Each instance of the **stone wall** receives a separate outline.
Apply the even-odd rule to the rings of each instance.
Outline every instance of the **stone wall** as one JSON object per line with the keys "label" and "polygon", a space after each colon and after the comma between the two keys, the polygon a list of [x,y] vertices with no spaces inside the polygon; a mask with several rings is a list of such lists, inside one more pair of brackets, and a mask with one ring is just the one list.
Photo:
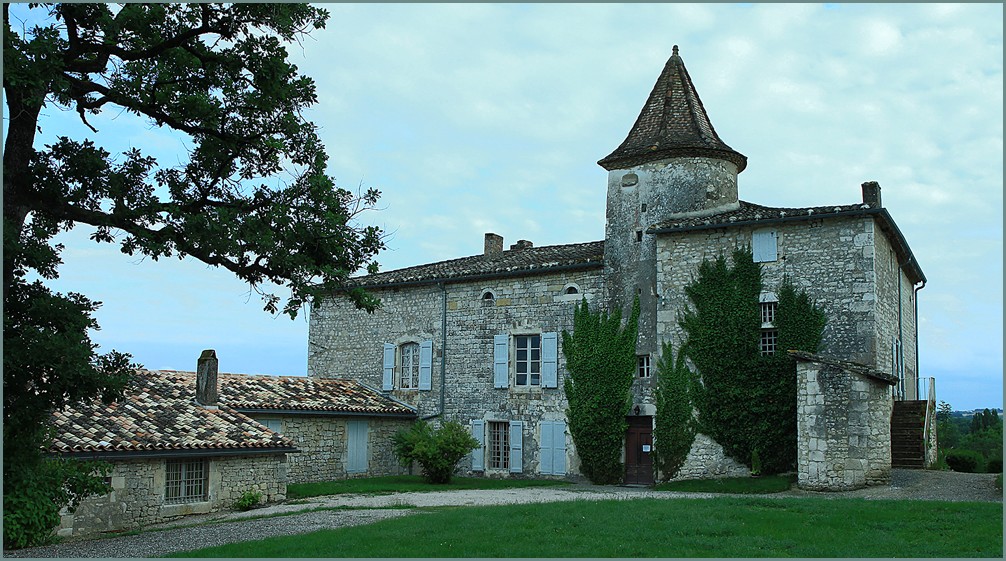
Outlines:
{"label": "stone wall", "polygon": [[678,473],[672,480],[725,478],[723,477],[745,477],[751,475],[750,468],[726,455],[721,445],[706,435],[700,433],[695,436],[693,444],[683,464]]}
{"label": "stone wall", "polygon": [[798,485],[806,490],[840,491],[890,483],[891,458],[890,421],[893,405],[890,387],[894,381],[882,373],[861,365],[803,353],[794,353],[798,360],[797,373]]}
{"label": "stone wall", "polygon": [[[414,420],[383,417],[360,417],[301,415],[257,415],[255,420],[277,419],[281,421],[280,433],[292,439],[300,452],[288,455],[288,482],[295,483],[326,481],[343,479],[348,477],[394,475],[402,474],[406,471],[398,465],[392,450],[392,437],[396,432],[410,427]],[[357,474],[349,474],[346,469],[348,458],[347,420],[366,420],[368,424],[368,471]]]}
{"label": "stone wall", "polygon": [[917,399],[916,344],[917,331],[914,300],[915,295],[913,286],[899,265],[897,256],[888,238],[878,227],[872,235],[875,254],[876,288],[875,326],[874,333],[877,349],[875,367],[880,371],[895,373],[893,341],[898,338],[901,342],[901,350],[904,369],[903,395],[905,399],[913,400]]}
{"label": "stone wall", "polygon": [[[873,265],[873,219],[869,217],[839,217],[835,218],[785,222],[771,225],[777,231],[778,260],[761,264],[765,291],[774,291],[786,277],[799,289],[803,289],[826,312],[828,320],[824,331],[822,353],[872,365],[876,364],[876,312],[877,288]],[[658,237],[657,275],[660,300],[657,317],[661,342],[671,339],[677,347],[684,336],[676,320],[688,302],[683,289],[696,278],[699,264],[706,259],[712,260],[723,254],[729,259],[734,248],[750,246],[754,228],[741,226],[734,228],[720,228],[685,232]]]}
{"label": "stone wall", "polygon": [[166,521],[190,514],[208,513],[231,508],[245,491],[261,492],[263,502],[278,502],[286,499],[286,461],[284,455],[236,456],[212,457],[208,459],[208,501],[178,504],[165,504],[166,459],[160,458],[110,461],[114,467],[110,478],[112,490],[109,494],[85,499],[73,514],[63,509],[60,524],[56,531],[58,536],[74,536],[120,531]]}
{"label": "stone wall", "polygon": [[[539,421],[565,420],[566,399],[562,385],[566,374],[560,334],[558,345],[558,388],[516,387],[513,381],[513,363],[511,359],[509,388],[495,388],[493,382],[494,336],[572,331],[574,307],[584,298],[593,306],[603,305],[603,282],[600,269],[561,272],[447,284],[444,288],[435,285],[371,290],[383,302],[380,310],[371,315],[354,309],[346,300],[332,297],[311,313],[308,372],[313,376],[357,379],[371,387],[382,388],[382,344],[431,340],[433,345],[432,389],[428,391],[392,389],[391,396],[418,408],[420,417],[439,413],[442,398],[444,406],[443,417],[470,426],[472,419],[524,422],[523,474],[534,474],[539,468]],[[568,467],[572,476],[576,474],[575,451],[570,440],[567,445]],[[468,471],[471,466],[469,457],[461,467]],[[577,290],[575,294],[565,293],[571,286]],[[445,308],[447,331],[443,330]],[[490,291],[494,298],[483,298]]]}

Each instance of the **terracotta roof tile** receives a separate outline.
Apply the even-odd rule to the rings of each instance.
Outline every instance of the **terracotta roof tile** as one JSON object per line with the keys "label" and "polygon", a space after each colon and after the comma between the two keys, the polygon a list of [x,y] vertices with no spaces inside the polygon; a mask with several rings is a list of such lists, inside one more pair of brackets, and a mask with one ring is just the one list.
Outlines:
{"label": "terracotta roof tile", "polygon": [[411,267],[364,276],[353,279],[359,286],[370,287],[404,284],[415,284],[496,276],[520,276],[570,267],[603,267],[604,241],[512,249],[493,255],[479,255]]}
{"label": "terracotta roof tile", "polygon": [[53,420],[57,434],[50,451],[63,453],[86,452],[121,452],[186,451],[208,449],[235,450],[294,449],[294,443],[289,439],[268,429],[239,411],[243,409],[269,409],[306,412],[318,411],[358,413],[415,415],[414,410],[356,382],[347,380],[316,380],[309,378],[219,374],[220,404],[214,410],[195,403],[195,374],[191,372],[142,370],[137,372],[123,399],[107,406],[98,401],[54,413]]}
{"label": "terracotta roof tile", "polygon": [[775,222],[781,220],[812,219],[823,216],[871,209],[869,205],[863,203],[799,208],[769,207],[755,204],[740,200],[738,209],[705,216],[692,216],[667,220],[652,226],[648,231],[663,233],[671,231],[728,226],[740,223],[765,222]]}

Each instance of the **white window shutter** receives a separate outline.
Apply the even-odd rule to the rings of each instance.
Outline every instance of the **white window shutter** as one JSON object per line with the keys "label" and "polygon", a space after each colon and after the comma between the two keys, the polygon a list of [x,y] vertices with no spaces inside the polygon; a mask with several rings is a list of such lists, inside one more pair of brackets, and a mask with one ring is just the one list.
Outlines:
{"label": "white window shutter", "polygon": [[566,440],[565,436],[566,428],[565,422],[561,421],[552,423],[553,434],[552,438],[553,446],[552,473],[555,475],[566,475]]}
{"label": "white window shutter", "polygon": [[383,380],[382,389],[386,391],[393,389],[394,377],[395,353],[396,349],[394,345],[388,343],[384,343],[383,349]]}
{"label": "white window shutter", "polygon": [[507,388],[509,380],[508,360],[509,356],[508,341],[509,343],[509,335],[505,334],[494,335],[494,356],[493,372],[494,388]]}
{"label": "white window shutter", "polygon": [[553,422],[543,420],[540,424],[541,437],[539,449],[540,463],[540,473],[545,474],[553,474]]}
{"label": "white window shutter", "polygon": [[418,390],[431,390],[432,382],[432,373],[433,345],[432,341],[423,341],[420,345],[420,358],[419,373]]}
{"label": "white window shutter", "polygon": [[542,382],[544,388],[557,388],[557,363],[558,359],[557,346],[558,335],[555,331],[541,334],[541,346],[542,360],[541,364]]}
{"label": "white window shutter", "polygon": [[777,250],[777,232],[774,230],[759,230],[752,233],[752,250],[754,262],[767,262],[776,261],[778,257]]}
{"label": "white window shutter", "polygon": [[485,421],[481,420],[472,420],[472,436],[479,442],[479,446],[472,451],[472,471],[484,471],[485,467]]}
{"label": "white window shutter", "polygon": [[523,455],[522,450],[523,425],[522,421],[511,421],[509,425],[509,443],[510,447],[509,456],[509,473],[522,473]]}

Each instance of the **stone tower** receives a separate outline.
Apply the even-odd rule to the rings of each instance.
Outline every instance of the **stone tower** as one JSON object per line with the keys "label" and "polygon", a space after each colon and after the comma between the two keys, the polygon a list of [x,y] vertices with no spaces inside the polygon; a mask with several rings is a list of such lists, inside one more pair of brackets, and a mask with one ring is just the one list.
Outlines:
{"label": "stone tower", "polygon": [[675,45],[672,53],[632,128],[623,142],[610,154],[598,162],[608,173],[605,243],[605,276],[609,311],[621,306],[624,317],[629,311],[633,295],[639,294],[641,302],[640,332],[637,351],[642,354],[656,352],[656,257],[654,236],[645,232],[649,226],[676,217],[713,214],[738,208],[737,176],[746,166],[746,157],[726,145],[716,134]]}

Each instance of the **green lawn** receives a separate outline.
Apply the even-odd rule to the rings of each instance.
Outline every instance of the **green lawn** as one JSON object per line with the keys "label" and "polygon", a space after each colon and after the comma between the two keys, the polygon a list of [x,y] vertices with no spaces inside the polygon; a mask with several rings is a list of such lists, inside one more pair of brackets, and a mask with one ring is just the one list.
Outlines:
{"label": "green lawn", "polygon": [[692,492],[727,493],[740,494],[765,494],[782,492],[788,490],[797,479],[796,475],[771,475],[773,476],[727,478],[700,480],[686,480],[663,483],[656,485],[655,489],[661,491]]}
{"label": "green lawn", "polygon": [[422,492],[448,490],[477,489],[494,489],[524,487],[569,485],[567,481],[555,480],[467,478],[455,476],[450,484],[428,484],[419,476],[387,476],[312,483],[287,484],[287,499],[296,499],[319,496],[342,494],[383,494],[399,492]]}
{"label": "green lawn", "polygon": [[179,553],[176,557],[984,557],[1001,558],[1003,551],[1001,503],[959,503],[924,501],[874,501],[858,499],[792,498],[743,498],[725,497],[713,499],[647,499],[624,501],[581,501],[549,504],[443,508],[368,525],[273,538]]}

